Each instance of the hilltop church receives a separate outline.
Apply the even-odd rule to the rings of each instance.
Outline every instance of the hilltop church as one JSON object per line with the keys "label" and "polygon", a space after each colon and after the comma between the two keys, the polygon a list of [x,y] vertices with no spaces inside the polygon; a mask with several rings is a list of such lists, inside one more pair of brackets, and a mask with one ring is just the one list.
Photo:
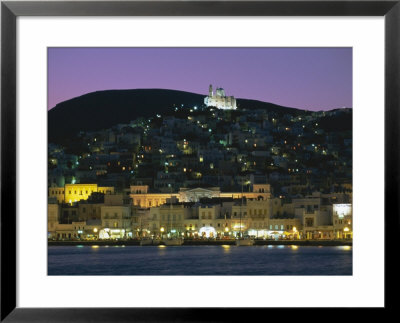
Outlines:
{"label": "hilltop church", "polygon": [[226,96],[223,88],[218,88],[217,86],[216,91],[214,96],[212,85],[210,83],[209,90],[209,94],[204,100],[205,105],[209,107],[210,106],[217,107],[218,109],[222,109],[227,110],[231,109],[235,110],[237,108],[236,105],[236,99],[232,96]]}

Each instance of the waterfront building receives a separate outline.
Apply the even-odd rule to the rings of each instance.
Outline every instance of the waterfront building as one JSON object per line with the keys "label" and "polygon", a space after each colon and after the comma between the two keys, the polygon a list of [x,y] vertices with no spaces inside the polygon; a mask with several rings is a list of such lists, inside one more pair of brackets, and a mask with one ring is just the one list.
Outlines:
{"label": "waterfront building", "polygon": [[54,227],[54,229],[49,236],[50,239],[65,240],[77,240],[85,237],[84,236],[83,233],[85,229],[86,222],[73,222],[71,223],[56,223]]}
{"label": "waterfront building", "polygon": [[[153,226],[153,223],[151,222],[150,213],[151,208],[143,208],[136,206],[132,206],[132,215],[131,219],[132,237],[134,238],[138,238],[147,237],[152,235],[152,231],[150,230]],[[159,233],[158,228],[154,227],[153,231]]]}
{"label": "waterfront building", "polygon": [[209,88],[209,92],[208,96],[204,98],[204,104],[208,107],[217,107],[218,109],[229,110],[234,110],[237,108],[236,105],[236,99],[232,96],[226,96],[225,91],[223,88],[216,88],[215,94],[214,94],[212,85],[210,84]]}
{"label": "waterfront building", "polygon": [[302,235],[304,239],[334,239],[332,220],[332,206],[328,198],[323,196],[321,192],[314,192],[313,194],[303,198],[293,199],[292,203],[294,211],[295,218],[300,219],[303,227]]}
{"label": "waterfront building", "polygon": [[262,230],[267,227],[270,209],[268,200],[258,200],[223,198],[204,198],[199,202],[179,202],[175,196],[173,199],[168,199],[166,204],[156,207],[150,208],[150,212],[149,231],[156,236],[161,232],[168,233],[178,234],[188,238],[221,238],[229,236],[236,237],[239,233],[246,234],[250,230],[257,229],[254,235],[259,237],[268,235]]}
{"label": "waterfront building", "polygon": [[333,227],[331,221],[331,213],[327,210],[314,210],[305,208],[301,210],[296,210],[296,216],[300,215],[300,219],[302,219],[303,231],[303,235],[305,239],[333,239]]}
{"label": "waterfront building", "polygon": [[182,203],[178,203],[176,199],[171,199],[171,202],[163,205],[157,208],[158,214],[157,218],[159,219],[159,226],[161,235],[169,237],[174,236],[181,236],[184,230],[184,222],[185,216],[188,212],[188,208]]}
{"label": "waterfront building", "polygon": [[352,220],[352,204],[346,203],[348,204],[333,204],[333,226],[334,234],[336,239],[353,239]]}
{"label": "waterfront building", "polygon": [[83,239],[92,240],[100,239],[99,238],[99,234],[102,227],[102,224],[101,219],[96,219],[94,220],[87,220],[85,223],[85,225],[83,231]]}
{"label": "waterfront building", "polygon": [[202,198],[215,198],[220,197],[220,189],[217,187],[206,188],[195,188],[191,189],[187,188],[180,188],[179,193],[179,201],[184,202],[197,202]]}
{"label": "waterfront building", "polygon": [[132,200],[133,205],[144,208],[148,208],[160,206],[160,205],[165,204],[167,199],[173,197],[177,197],[180,195],[177,193],[147,193],[148,187],[146,184],[147,187],[145,191],[141,191],[136,189],[136,186],[131,186],[131,191],[130,196]]}
{"label": "waterfront building", "polygon": [[114,187],[101,187],[96,184],[65,184],[65,187],[49,187],[49,197],[55,197],[59,203],[72,203],[77,202],[81,200],[87,200],[91,194],[95,192],[99,192],[105,194],[114,194]]}
{"label": "waterfront building", "polygon": [[300,239],[301,236],[302,226],[300,219],[293,218],[289,218],[285,219],[281,218],[279,219],[269,219],[267,227],[265,234],[268,239],[273,239],[278,240],[284,237],[288,237],[290,239]]}
{"label": "waterfront building", "polygon": [[110,238],[112,239],[121,238],[126,238],[132,236],[131,229],[131,211],[130,206],[101,206],[101,224],[102,228],[98,236],[102,239],[106,239]]}
{"label": "waterfront building", "polygon": [[116,194],[112,195],[105,195],[105,199],[104,204],[101,208],[101,224],[102,228],[99,233],[99,237],[102,239],[120,239],[125,238],[132,237],[131,208],[130,198],[121,194]]}
{"label": "waterfront building", "polygon": [[267,231],[269,220],[272,214],[272,208],[271,201],[268,197],[268,199],[247,199],[245,207],[246,212],[245,216],[247,216],[249,220],[248,235],[254,236],[258,238],[259,237],[266,237],[268,233]]}
{"label": "waterfront building", "polygon": [[101,219],[101,206],[104,205],[104,199],[102,202],[94,201],[93,202],[88,200],[80,201],[78,204],[78,210],[79,216],[82,221]]}
{"label": "waterfront building", "polygon": [[[232,223],[225,218],[226,211],[223,210],[227,207],[223,203],[221,204],[219,200],[213,201],[208,201],[204,203],[196,203],[195,205],[198,216],[198,226],[197,233],[195,232],[199,237],[206,238],[211,238],[222,237],[226,233],[232,231]],[[229,230],[224,231],[227,227]]]}
{"label": "waterfront building", "polygon": [[56,228],[59,222],[60,218],[60,205],[55,203],[50,204],[49,202],[48,207],[48,214],[47,212],[48,220],[48,238],[52,239],[57,237],[56,236]]}
{"label": "waterfront building", "polygon": [[77,204],[72,204],[62,203],[64,204],[60,204],[60,218],[59,223],[62,224],[70,224],[73,222],[80,222],[82,221],[79,216],[79,208]]}
{"label": "waterfront building", "polygon": [[252,192],[221,192],[219,187],[201,188],[180,188],[179,193],[149,193],[149,187],[146,185],[134,185],[130,186],[130,195],[133,205],[143,207],[141,208],[156,207],[166,203],[166,200],[173,197],[177,198],[179,202],[197,202],[202,198],[228,198],[237,199],[241,198],[252,199],[268,199],[271,197],[270,186],[269,184],[254,184]]}
{"label": "waterfront building", "polygon": [[[352,239],[352,212],[350,203],[332,204],[331,200],[340,200],[341,195],[316,193],[302,198],[287,200],[280,198],[271,198],[268,184],[253,184],[252,192],[236,193],[221,193],[218,187],[189,189],[183,188],[177,193],[162,194],[158,193],[149,193],[147,185],[131,186],[130,190],[124,194],[101,194],[103,200],[91,199],[72,204],[66,203],[60,204],[56,202],[56,198],[49,199],[48,210],[48,227],[49,239],[125,239],[149,236],[155,237],[180,236],[187,238],[235,238],[240,233],[245,236],[268,239]],[[145,198],[146,203],[143,208],[140,201],[134,204],[134,198]]]}

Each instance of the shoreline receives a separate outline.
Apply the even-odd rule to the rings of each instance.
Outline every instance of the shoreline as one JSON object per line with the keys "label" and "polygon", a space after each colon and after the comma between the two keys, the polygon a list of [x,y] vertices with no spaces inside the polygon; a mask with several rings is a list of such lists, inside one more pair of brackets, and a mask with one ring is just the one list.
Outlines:
{"label": "shoreline", "polygon": [[[352,241],[346,240],[255,240],[254,246],[275,245],[283,245],[312,246],[352,246]],[[95,241],[48,241],[48,246],[79,246],[77,245],[86,246],[140,246],[140,240],[120,240],[116,241],[104,240],[97,240]],[[235,245],[235,240],[184,240],[183,246],[195,246],[228,245]]]}

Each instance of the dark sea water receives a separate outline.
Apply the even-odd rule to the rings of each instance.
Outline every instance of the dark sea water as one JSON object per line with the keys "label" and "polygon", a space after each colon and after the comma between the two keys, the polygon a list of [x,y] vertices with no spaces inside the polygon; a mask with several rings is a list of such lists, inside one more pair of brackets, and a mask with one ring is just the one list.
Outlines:
{"label": "dark sea water", "polygon": [[352,247],[344,246],[333,247],[289,246],[262,246],[240,247],[228,245],[224,246],[87,246],[48,246],[48,275],[55,275],[352,275]]}

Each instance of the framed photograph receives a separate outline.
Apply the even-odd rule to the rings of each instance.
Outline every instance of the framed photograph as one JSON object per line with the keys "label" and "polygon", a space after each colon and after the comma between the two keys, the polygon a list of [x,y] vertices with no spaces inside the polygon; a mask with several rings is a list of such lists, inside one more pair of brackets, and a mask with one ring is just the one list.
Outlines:
{"label": "framed photograph", "polygon": [[1,320],[6,322],[35,321],[67,322],[184,321],[235,321],[240,310],[252,315],[282,316],[280,309],[320,308],[327,309],[361,308],[392,309],[391,283],[399,280],[392,273],[391,254],[396,254],[394,239],[398,233],[398,194],[399,24],[400,4],[396,1],[87,1],[2,1],[1,10]]}

